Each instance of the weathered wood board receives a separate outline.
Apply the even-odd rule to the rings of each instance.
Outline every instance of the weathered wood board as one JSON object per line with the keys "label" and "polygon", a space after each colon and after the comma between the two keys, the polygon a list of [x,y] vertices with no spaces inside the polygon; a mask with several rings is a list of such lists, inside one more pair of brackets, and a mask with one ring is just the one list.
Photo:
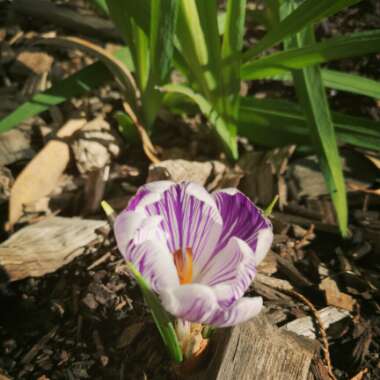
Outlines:
{"label": "weathered wood board", "polygon": [[248,322],[229,329],[220,329],[216,334],[214,343],[210,350],[215,353],[208,361],[208,367],[197,374],[190,377],[190,380],[307,380],[309,376],[311,361],[318,347],[317,342],[277,328],[269,323],[267,318],[263,314]]}
{"label": "weathered wood board", "polygon": [[53,272],[71,261],[76,257],[83,253],[88,245],[99,240],[99,235],[96,234],[96,229],[107,226],[107,222],[100,220],[87,220],[76,218],[50,217],[38,223],[26,227],[15,233],[7,240],[0,245],[0,270],[4,271],[10,281],[16,281],[31,276],[41,276],[47,273]]}

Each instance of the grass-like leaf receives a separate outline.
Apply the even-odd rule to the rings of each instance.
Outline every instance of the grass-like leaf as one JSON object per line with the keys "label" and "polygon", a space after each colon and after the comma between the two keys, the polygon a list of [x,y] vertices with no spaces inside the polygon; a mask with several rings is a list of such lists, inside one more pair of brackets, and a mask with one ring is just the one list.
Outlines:
{"label": "grass-like leaf", "polygon": [[151,126],[154,121],[161,105],[162,95],[156,88],[165,83],[167,80],[172,68],[172,63],[174,47],[174,37],[177,20],[178,10],[178,0],[157,0],[151,3],[151,18],[149,42],[149,72],[147,85],[145,89],[142,93],[142,105],[147,126]]}
{"label": "grass-like leaf", "polygon": [[173,360],[178,363],[182,362],[183,356],[172,322],[168,314],[162,306],[156,294],[152,291],[147,283],[136,268],[130,261],[127,264],[136,281],[139,286],[145,300],[149,307],[156,325],[172,359]]}
{"label": "grass-like leaf", "polygon": [[322,69],[322,76],[324,84],[327,87],[338,90],[362,95],[375,98],[376,99],[380,99],[380,82],[359,75],[346,73],[334,70]]}
{"label": "grass-like leaf", "polygon": [[[76,96],[80,96],[91,91],[112,80],[113,76],[107,67],[101,62],[96,62],[82,69],[76,73],[58,82],[44,92],[36,94],[29,100],[22,104],[14,111],[0,121],[0,133],[8,130],[18,125],[30,117],[37,115],[53,106],[60,104],[69,99]],[[123,48],[116,52],[115,56],[124,62],[132,72],[133,66],[130,57],[129,48]]]}
{"label": "grass-like leaf", "polygon": [[[221,54],[223,60],[227,59],[238,53],[242,50],[245,28],[246,4],[246,0],[229,0],[227,3],[227,7],[225,20]],[[238,116],[239,105],[240,77],[240,60],[237,60],[222,68],[223,93],[222,96],[223,107],[222,109],[224,114],[228,115],[231,120],[232,128],[236,128],[235,124]]]}
{"label": "grass-like leaf", "polygon": [[[236,119],[233,114],[233,109],[228,101],[227,94],[222,76],[221,61],[221,50],[218,23],[217,1],[213,0],[206,1],[200,0],[182,0],[179,13],[177,36],[180,51],[189,71],[189,79],[198,87],[199,94],[182,85],[180,91],[184,90],[183,93],[193,98],[205,114],[212,117],[211,122],[223,142],[227,152],[231,158],[236,159],[238,154],[236,139]],[[210,110],[204,112],[206,108]]]}
{"label": "grass-like leaf", "polygon": [[130,20],[133,19],[136,23],[144,32],[148,36],[150,32],[150,22],[151,16],[150,12],[151,4],[150,0],[107,0],[107,4],[111,18],[115,24],[117,28],[122,34],[128,46],[132,44],[131,25]]}
{"label": "grass-like leaf", "polygon": [[241,73],[242,79],[249,80],[256,79],[260,79],[277,75],[293,69],[300,69],[309,66],[335,60],[378,52],[380,51],[380,30],[375,30],[371,31],[359,32],[344,36],[334,37],[322,42],[311,44],[303,47],[290,49],[286,51],[275,53],[268,56],[251,61],[243,65]]}
{"label": "grass-like leaf", "polygon": [[180,52],[190,71],[191,77],[197,84],[200,88],[203,95],[208,99],[212,99],[213,90],[217,87],[217,81],[213,73],[208,70],[206,73],[204,68],[215,65],[216,64],[210,62],[211,57],[208,54],[206,37],[203,30],[200,16],[198,12],[196,0],[181,0],[180,5],[176,37],[178,38]]}
{"label": "grass-like leaf", "polygon": [[[315,65],[299,70],[293,70],[292,73],[298,99],[302,107],[309,125],[314,148],[318,155],[319,163],[334,205],[340,230],[343,236],[347,236],[348,220],[348,210],[345,185],[341,159],[339,153],[334,127],[319,65]],[[314,31],[313,26],[307,26],[305,30],[298,33],[291,39],[290,43],[297,47],[302,47],[315,42]]]}
{"label": "grass-like leaf", "polygon": [[[378,81],[364,77],[360,75],[341,72],[341,71],[326,69],[322,69],[321,72],[324,85],[326,87],[337,90],[365,96],[372,97],[376,99],[380,99],[380,84]],[[274,80],[287,81],[292,80],[292,75],[288,72],[268,78]]]}
{"label": "grass-like leaf", "polygon": [[162,91],[176,93],[184,95],[189,98],[195,103],[197,104],[203,114],[207,117],[210,122],[215,128],[216,131],[228,153],[232,158],[237,158],[238,151],[237,153],[236,135],[229,128],[229,126],[226,122],[223,117],[221,117],[208,101],[201,95],[196,93],[190,88],[184,85],[174,84],[169,84],[162,87]]}
{"label": "grass-like leaf", "polygon": [[[308,124],[300,106],[294,103],[282,100],[260,99],[256,99],[253,97],[243,97],[240,102],[240,107],[238,128],[239,134],[245,136],[255,143],[270,147],[281,146],[293,144],[311,146],[312,142],[310,136]],[[332,112],[332,117],[335,129],[338,139],[341,143],[347,143],[362,148],[380,151],[380,123],[361,118],[349,116],[341,113]]]}
{"label": "grass-like leaf", "polygon": [[301,30],[305,27],[313,24],[323,19],[324,18],[334,14],[340,10],[357,3],[362,0],[306,0],[293,12],[287,17],[274,27],[253,47],[246,51],[243,55],[243,61],[247,61],[254,57],[263,51],[281,41],[292,34]]}
{"label": "grass-like leaf", "polygon": [[109,11],[106,0],[91,0],[91,1],[96,8],[105,16],[107,16],[109,15]]}
{"label": "grass-like leaf", "polygon": [[[245,27],[246,4],[246,0],[229,0],[227,3],[227,8],[225,20],[222,47],[222,58],[226,59],[239,52],[242,50]],[[224,81],[229,93],[238,94],[240,87],[240,61],[238,60],[224,68]]]}

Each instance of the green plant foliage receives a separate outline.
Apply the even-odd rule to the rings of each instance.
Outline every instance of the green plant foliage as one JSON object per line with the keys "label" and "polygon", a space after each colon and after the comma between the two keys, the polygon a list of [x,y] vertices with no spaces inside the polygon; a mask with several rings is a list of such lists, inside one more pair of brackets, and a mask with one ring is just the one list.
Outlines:
{"label": "green plant foliage", "polygon": [[[376,99],[380,99],[380,84],[378,81],[367,78],[356,74],[352,74],[346,73],[340,71],[327,69],[322,69],[321,72],[324,86],[333,89],[351,93],[375,98]],[[291,81],[292,77],[290,73],[283,73],[285,74],[280,74],[270,78],[270,79],[284,81]]]}
{"label": "green plant foliage", "polygon": [[[67,78],[56,83],[50,88],[42,93],[38,93],[0,121],[0,133],[8,130],[18,125],[27,119],[47,110],[49,108],[60,104],[71,98],[83,95],[99,87],[112,80],[113,76],[109,69],[101,62],[96,62],[84,68]],[[133,71],[133,67],[128,48],[122,48],[114,55]]]}
{"label": "green plant foliage", "polygon": [[335,70],[321,69],[322,77],[324,85],[327,87],[338,90],[371,97],[376,99],[380,99],[380,83],[377,81],[353,74],[349,74],[341,72]]}
{"label": "green plant foliage", "polygon": [[109,14],[109,12],[106,0],[91,0],[91,1],[96,9],[104,16],[110,15]]}
{"label": "green plant foliage", "polygon": [[[301,108],[298,104],[282,100],[255,99],[254,97],[241,98],[238,127],[238,133],[261,145],[272,147],[294,144],[312,146],[312,142],[307,121]],[[380,123],[371,121],[363,118],[348,116],[342,113],[332,112],[332,117],[339,142],[349,144],[361,148],[380,151]]]}
{"label": "green plant foliage", "polygon": [[172,93],[176,93],[187,97],[197,104],[202,113],[207,117],[214,126],[216,131],[224,144],[228,148],[236,142],[231,139],[233,138],[229,132],[229,128],[224,119],[217,112],[212,106],[207,99],[206,99],[201,95],[195,92],[190,88],[183,85],[175,84],[169,84],[161,88],[162,91]]}
{"label": "green plant foliage", "polygon": [[[258,55],[258,54],[280,42],[291,35],[301,30],[305,27],[313,24],[327,17],[336,13],[340,10],[357,3],[362,0],[321,0],[317,1],[313,0],[305,0],[298,8],[270,30],[258,44],[251,48],[243,54],[243,61],[245,62]],[[276,2],[270,2],[272,3],[281,5]]]}
{"label": "green plant foliage", "polygon": [[130,48],[135,70],[136,79],[141,96],[142,119],[145,127],[150,129],[160,108],[162,100],[162,95],[157,89],[157,87],[167,81],[169,75],[172,68],[172,63],[174,47],[174,35],[177,22],[178,8],[178,0],[156,0],[152,2],[145,0],[131,0],[127,1],[115,0],[107,0],[108,5],[111,17],[121,33],[126,43]]}
{"label": "green plant foliage", "polygon": [[269,55],[265,57],[254,60],[242,66],[241,78],[247,80],[260,79],[277,75],[293,69],[298,69],[317,64],[350,57],[378,52],[380,51],[380,30],[375,30],[366,32],[359,32],[344,36],[335,37],[322,42],[309,44],[306,46],[295,48]]}
{"label": "green plant foliage", "polygon": [[[320,67],[317,65],[298,70],[294,70],[292,73],[298,99],[303,108],[307,120],[310,128],[314,147],[318,154],[320,165],[323,173],[336,210],[339,227],[343,236],[347,235],[348,212],[347,207],[346,192],[341,161],[338,150],[334,128],[322,78]],[[296,46],[300,47],[314,42],[314,33],[313,28],[309,26],[304,31],[297,34],[292,40]]]}
{"label": "green plant foliage", "polygon": [[128,262],[127,264],[136,281],[151,312],[156,325],[164,342],[164,343],[167,348],[172,360],[178,363],[183,362],[183,356],[172,322],[168,314],[162,306],[157,296],[150,288],[146,281],[132,263]]}
{"label": "green plant foliage", "polygon": [[[329,111],[325,87],[380,99],[380,83],[359,75],[322,68],[318,65],[339,59],[380,52],[380,30],[365,31],[336,37],[316,42],[313,36],[314,24],[361,0],[268,0],[261,11],[247,10],[246,0],[227,0],[225,9],[220,12],[218,0],[90,0],[111,17],[127,45],[122,56],[118,51],[116,58],[105,54],[103,50],[81,40],[79,45],[84,50],[98,57],[100,61],[57,83],[44,93],[38,94],[0,121],[0,132],[6,131],[32,116],[75,96],[79,96],[100,86],[114,78],[122,86],[124,96],[131,109],[127,114],[120,112],[115,115],[124,136],[132,142],[135,137],[130,111],[143,126],[150,130],[162,105],[174,112],[185,113],[194,112],[195,104],[209,120],[229,157],[234,160],[238,158],[237,133],[248,136],[253,142],[268,146],[280,146],[286,144],[298,144],[310,147],[319,155],[321,166],[333,199],[342,233],[346,232],[347,214],[344,184],[338,151],[337,142],[350,144],[362,148],[380,150],[379,123]],[[240,98],[240,81],[267,78],[291,81],[296,89],[299,104],[267,99],[260,101],[252,97]],[[261,40],[243,50],[246,18],[266,27],[267,32]],[[182,75],[181,84],[169,83],[174,68]],[[61,45],[78,47],[78,41],[56,40]],[[265,53],[275,46],[280,48],[277,52]]]}

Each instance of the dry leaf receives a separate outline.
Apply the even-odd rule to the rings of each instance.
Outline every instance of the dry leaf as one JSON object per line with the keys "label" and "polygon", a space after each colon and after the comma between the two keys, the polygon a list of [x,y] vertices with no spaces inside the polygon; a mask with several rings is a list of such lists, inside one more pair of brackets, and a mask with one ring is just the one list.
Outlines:
{"label": "dry leaf", "polygon": [[111,159],[116,157],[119,155],[121,148],[120,144],[112,133],[109,123],[102,118],[98,117],[88,123],[75,135],[75,139],[72,145],[72,150],[76,161],[76,165],[80,173],[83,174],[90,173],[97,170],[102,169],[111,162]]}
{"label": "dry leaf", "polygon": [[365,368],[358,373],[358,374],[351,378],[351,380],[363,380],[368,371],[368,368]]}
{"label": "dry leaf", "polygon": [[0,134],[0,166],[8,165],[20,160],[30,159],[36,154],[31,146],[31,123],[24,123],[19,127],[11,130]]}
{"label": "dry leaf", "polygon": [[289,159],[295,150],[295,146],[288,146],[264,152],[249,152],[239,161],[239,165],[246,174],[242,180],[240,189],[256,202],[265,206],[269,204],[278,193],[279,197],[279,203],[280,207],[286,204],[287,196],[287,192],[286,185],[282,178],[287,169]]}
{"label": "dry leaf", "polygon": [[367,154],[365,155],[380,171],[380,158],[378,156],[374,155]]}
{"label": "dry leaf", "polygon": [[377,195],[380,196],[380,189],[371,189],[366,186],[360,185],[352,182],[348,182],[348,184],[347,184],[349,189],[355,191],[360,191],[369,194]]}
{"label": "dry leaf", "polygon": [[54,60],[53,57],[43,52],[29,51],[23,51],[17,56],[15,64],[15,71],[19,66],[24,71],[28,72],[32,72],[36,74],[42,74],[48,72],[50,69]]}
{"label": "dry leaf", "polygon": [[349,295],[340,291],[335,281],[329,277],[327,277],[320,283],[319,288],[325,291],[325,295],[327,304],[331,306],[335,306],[352,312],[355,302],[355,300]]}
{"label": "dry leaf", "polygon": [[[48,194],[53,190],[56,185],[59,178],[65,169],[70,159],[70,153],[68,144],[56,138],[47,144],[43,148],[24,169],[17,178],[11,191],[9,210],[9,220],[7,226],[9,231],[22,215],[24,205],[34,202]],[[62,138],[70,136],[85,125],[86,121],[83,119],[71,120],[60,129],[57,134],[57,138]]]}
{"label": "dry leaf", "polygon": [[175,182],[190,181],[197,183],[205,187],[211,177],[215,177],[221,174],[222,175],[226,170],[226,166],[219,162],[215,161],[203,162],[189,161],[181,159],[176,159],[172,160],[168,160],[155,164],[150,164],[147,182],[169,179]]}
{"label": "dry leaf", "polygon": [[13,178],[11,171],[8,168],[0,166],[0,204],[8,200],[8,199],[10,195],[10,190],[14,181]]}

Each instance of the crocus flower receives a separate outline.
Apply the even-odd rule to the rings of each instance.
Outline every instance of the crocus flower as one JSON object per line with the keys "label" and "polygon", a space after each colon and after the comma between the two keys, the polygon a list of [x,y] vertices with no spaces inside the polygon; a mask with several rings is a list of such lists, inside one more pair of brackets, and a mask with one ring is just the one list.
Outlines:
{"label": "crocus flower", "polygon": [[255,276],[257,266],[270,248],[273,237],[271,223],[247,197],[236,189],[224,189],[210,194],[202,186],[189,182],[177,184],[170,181],[159,181],[144,185],[130,201],[128,206],[115,220],[115,235],[119,249],[127,261],[132,262],[154,291],[158,294],[165,309],[174,316],[182,320],[221,327],[234,325],[246,321],[260,312],[262,305],[262,297],[242,297]]}

